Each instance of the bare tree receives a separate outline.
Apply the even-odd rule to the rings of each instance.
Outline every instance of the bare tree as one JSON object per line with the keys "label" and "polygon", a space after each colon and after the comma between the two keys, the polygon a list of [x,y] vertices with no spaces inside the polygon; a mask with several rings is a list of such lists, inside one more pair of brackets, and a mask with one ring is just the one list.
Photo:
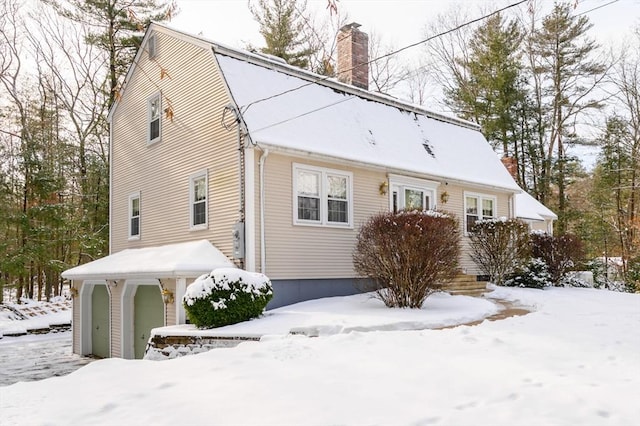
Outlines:
{"label": "bare tree", "polygon": [[[40,23],[39,30],[28,35],[41,73],[48,72],[49,76],[43,81],[48,90],[54,93],[64,114],[61,122],[71,142],[76,164],[68,172],[71,179],[70,196],[79,201],[82,225],[76,229],[75,240],[83,240],[87,249],[78,254],[78,262],[84,257],[91,259],[104,254],[108,237],[108,132],[106,119],[108,99],[108,79],[107,66],[109,58],[105,51],[84,41],[89,37],[91,29],[86,25],[72,23],[63,19],[46,8],[33,17]],[[70,253],[66,252],[65,259],[69,259]]]}
{"label": "bare tree", "polygon": [[407,68],[401,62],[397,54],[389,55],[396,50],[393,45],[384,43],[381,37],[378,33],[372,31],[369,35],[369,49],[370,69],[369,73],[370,89],[384,94],[388,94],[407,78],[408,74]]}
{"label": "bare tree", "polygon": [[[426,30],[426,36],[430,37],[443,33],[447,34],[431,39],[426,45],[424,62],[428,65],[430,77],[444,92],[455,90],[454,81],[468,81],[466,71],[470,53],[469,44],[473,28],[469,26],[463,27],[457,31],[449,32],[449,30],[469,21],[469,14],[467,10],[452,7],[436,17],[435,21]],[[446,109],[446,104],[441,105]]]}

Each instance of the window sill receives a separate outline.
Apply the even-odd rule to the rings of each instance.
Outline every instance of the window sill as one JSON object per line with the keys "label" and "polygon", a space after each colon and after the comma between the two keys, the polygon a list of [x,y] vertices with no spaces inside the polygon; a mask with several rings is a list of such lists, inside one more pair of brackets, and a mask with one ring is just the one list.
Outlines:
{"label": "window sill", "polygon": [[321,228],[345,229],[353,229],[353,224],[347,223],[343,224],[335,223],[308,222],[299,221],[294,221],[293,225],[296,226],[312,227]]}
{"label": "window sill", "polygon": [[139,235],[137,236],[130,236],[128,237],[128,241],[136,241],[140,240],[140,236]]}
{"label": "window sill", "polygon": [[157,138],[152,140],[147,140],[147,146],[154,145],[161,142],[162,140],[162,138],[160,137]]}
{"label": "window sill", "polygon": [[206,230],[208,229],[208,224],[201,224],[203,225],[190,226],[189,231],[192,232]]}

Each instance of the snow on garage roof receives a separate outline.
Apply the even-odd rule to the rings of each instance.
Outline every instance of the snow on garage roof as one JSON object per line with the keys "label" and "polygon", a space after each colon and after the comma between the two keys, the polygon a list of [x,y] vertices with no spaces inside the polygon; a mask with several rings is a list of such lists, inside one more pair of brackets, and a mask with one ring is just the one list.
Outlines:
{"label": "snow on garage roof", "polygon": [[294,70],[290,67],[244,52],[214,45],[217,60],[234,99],[242,112],[252,140],[258,144],[316,154],[418,174],[488,186],[518,192],[520,189],[482,134],[472,123],[431,113],[418,107],[331,81],[317,81],[320,77]]}
{"label": "snow on garage roof", "polygon": [[136,249],[127,249],[94,261],[67,270],[62,273],[63,278],[73,280],[81,280],[98,279],[103,280],[152,278],[157,279],[183,277],[196,277],[219,267],[234,267],[234,264],[206,239],[197,241]]}
{"label": "snow on garage roof", "polygon": [[557,215],[525,191],[515,195],[515,207],[516,217],[518,218],[542,221],[546,219],[557,219]]}

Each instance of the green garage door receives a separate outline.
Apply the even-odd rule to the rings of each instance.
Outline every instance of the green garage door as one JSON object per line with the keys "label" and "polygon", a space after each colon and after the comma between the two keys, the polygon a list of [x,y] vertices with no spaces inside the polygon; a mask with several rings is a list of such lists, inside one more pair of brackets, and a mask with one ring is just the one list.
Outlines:
{"label": "green garage door", "polygon": [[94,285],[91,297],[91,323],[92,331],[91,336],[92,354],[97,357],[106,358],[110,356],[109,345],[109,295],[105,285]]}
{"label": "green garage door", "polygon": [[164,306],[159,286],[154,285],[138,285],[134,298],[134,346],[135,358],[139,359],[143,358],[151,329],[164,326]]}

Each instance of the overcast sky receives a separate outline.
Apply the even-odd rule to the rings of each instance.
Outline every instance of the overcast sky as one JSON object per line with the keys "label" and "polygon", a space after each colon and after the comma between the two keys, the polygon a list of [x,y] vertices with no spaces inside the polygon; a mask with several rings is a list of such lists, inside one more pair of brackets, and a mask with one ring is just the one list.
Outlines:
{"label": "overcast sky", "polygon": [[[425,26],[438,14],[449,8],[468,8],[471,17],[483,16],[482,10],[493,10],[518,1],[460,0],[336,0],[340,13],[348,13],[349,21],[361,23],[363,31],[376,33],[381,36],[384,42],[393,44],[396,48],[422,40],[425,35]],[[258,25],[254,20],[248,9],[247,0],[177,0],[180,12],[169,25],[188,32],[203,35],[215,41],[235,47],[244,47],[248,42],[258,47],[264,44],[258,30]],[[622,41],[625,34],[631,34],[631,28],[640,26],[640,0],[594,0],[579,0],[575,13],[582,13],[591,9],[601,7],[586,14],[594,25],[592,35],[604,44]],[[326,10],[327,0],[308,0],[309,9],[320,15],[330,13]],[[547,10],[553,5],[553,0],[535,0],[537,5]],[[526,10],[527,3],[517,7]]]}

